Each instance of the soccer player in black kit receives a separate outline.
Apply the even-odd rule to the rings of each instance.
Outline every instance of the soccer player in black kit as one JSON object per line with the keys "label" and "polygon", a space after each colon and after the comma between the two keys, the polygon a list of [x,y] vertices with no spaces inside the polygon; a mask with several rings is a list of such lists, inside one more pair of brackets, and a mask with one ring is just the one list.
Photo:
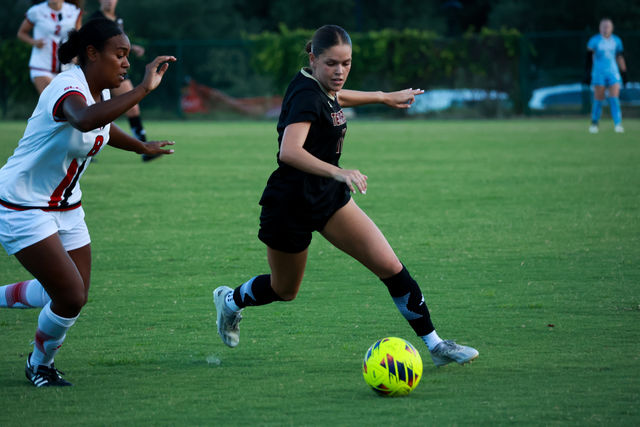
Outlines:
{"label": "soccer player in black kit", "polygon": [[359,208],[351,197],[350,192],[366,193],[368,177],[357,170],[341,169],[338,164],[347,127],[345,117],[341,108],[374,103],[383,103],[396,108],[408,108],[420,90],[409,89],[391,93],[342,90],[350,70],[352,49],[350,37],[343,28],[333,25],[325,25],[317,30],[307,48],[311,67],[302,69],[294,78],[286,91],[277,128],[279,139],[278,167],[269,179],[260,201],[261,209],[259,237],[267,246],[267,256],[272,273],[255,276],[234,290],[224,285],[213,290],[219,335],[227,346],[238,346],[240,313],[245,307],[262,305],[277,301],[291,301],[296,297],[303,278],[312,232],[317,230],[333,245],[355,258],[383,281],[400,312],[426,344],[436,367],[453,362],[464,364],[478,357],[478,350],[439,338],[435,330],[419,286],[399,260],[381,232],[369,217]]}

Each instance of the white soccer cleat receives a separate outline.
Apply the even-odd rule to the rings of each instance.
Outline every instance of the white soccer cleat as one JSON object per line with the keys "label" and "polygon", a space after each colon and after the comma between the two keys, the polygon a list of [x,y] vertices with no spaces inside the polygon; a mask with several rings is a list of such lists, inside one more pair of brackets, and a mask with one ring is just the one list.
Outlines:
{"label": "white soccer cleat", "polygon": [[619,124],[615,126],[614,131],[617,133],[624,133],[624,129],[622,125]]}
{"label": "white soccer cleat", "polygon": [[470,362],[478,357],[479,353],[477,350],[471,347],[460,345],[451,340],[446,340],[441,342],[432,350],[429,352],[434,363],[438,368],[452,362],[456,362],[461,365]]}
{"label": "white soccer cleat", "polygon": [[229,309],[226,305],[225,300],[228,294],[234,290],[226,286],[220,286],[213,291],[213,296],[214,302],[217,312],[217,331],[225,345],[233,348],[237,346],[239,342],[239,323],[242,319],[241,310],[235,312]]}
{"label": "white soccer cleat", "polygon": [[597,134],[599,131],[598,125],[594,124],[591,124],[589,128],[589,133],[593,134]]}

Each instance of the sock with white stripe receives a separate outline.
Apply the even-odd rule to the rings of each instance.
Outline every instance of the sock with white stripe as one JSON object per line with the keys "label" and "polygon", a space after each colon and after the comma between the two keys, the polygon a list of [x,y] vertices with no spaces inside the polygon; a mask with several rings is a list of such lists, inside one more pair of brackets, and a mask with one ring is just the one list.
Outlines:
{"label": "sock with white stripe", "polygon": [[247,306],[256,306],[263,305],[282,300],[275,292],[271,286],[271,275],[260,275],[254,277],[235,289],[233,293],[233,299],[235,306],[241,309]]}
{"label": "sock with white stripe", "polygon": [[20,282],[0,287],[0,308],[25,308],[44,307],[51,299],[40,283],[37,279],[34,279],[26,281]]}
{"label": "sock with white stripe", "polygon": [[77,320],[78,316],[71,318],[64,318],[54,313],[51,309],[51,303],[47,303],[40,313],[38,320],[38,326],[35,337],[35,343],[33,352],[31,356],[30,363],[34,366],[42,365],[49,366],[53,363],[54,357],[58,350],[62,345],[66,336],[66,332]]}
{"label": "sock with white stripe", "polygon": [[418,284],[411,276],[404,265],[402,271],[393,276],[381,280],[386,285],[391,296],[398,309],[419,337],[427,335],[435,330],[430,318],[430,314]]}

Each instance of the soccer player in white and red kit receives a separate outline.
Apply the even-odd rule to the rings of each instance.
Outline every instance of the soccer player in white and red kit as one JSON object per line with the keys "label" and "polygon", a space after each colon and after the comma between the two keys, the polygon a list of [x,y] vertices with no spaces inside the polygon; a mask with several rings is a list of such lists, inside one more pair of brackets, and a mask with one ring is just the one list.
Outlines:
{"label": "soccer player in white and red kit", "polygon": [[170,61],[176,61],[173,56],[160,56],[148,65],[142,83],[125,94],[109,99],[109,89],[119,86],[125,78],[129,66],[128,57],[130,46],[128,38],[114,22],[103,19],[90,21],[78,31],[72,30],[67,41],[60,46],[58,57],[65,64],[78,57],[78,64],[56,76],[43,91],[14,153],[0,171],[0,242],[9,255],[13,255],[36,279],[0,287],[0,307],[14,308],[43,307],[38,319],[34,349],[27,359],[25,371],[27,378],[37,387],[70,385],[54,366],[53,359],[87,300],[90,282],[91,258],[90,237],[84,219],[79,181],[92,159],[106,144],[140,154],[169,154],[174,151],[161,148],[174,143],[167,141],[142,142],[124,132],[111,122],[140,101],[159,85]]}
{"label": "soccer player in white and red kit", "polygon": [[29,63],[31,79],[38,92],[42,93],[44,89],[61,70],[61,65],[58,59],[57,53],[60,46],[66,39],[68,34],[71,30],[80,28],[82,13],[81,9],[70,3],[59,0],[48,0],[33,6],[27,10],[26,16],[18,30],[17,37],[29,45],[33,46]]}

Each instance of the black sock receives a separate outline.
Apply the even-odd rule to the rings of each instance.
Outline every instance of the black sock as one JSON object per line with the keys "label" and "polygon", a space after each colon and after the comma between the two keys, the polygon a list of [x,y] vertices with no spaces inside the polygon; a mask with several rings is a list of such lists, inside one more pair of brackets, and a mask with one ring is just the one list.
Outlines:
{"label": "black sock", "polygon": [[130,117],[128,118],[131,129],[135,137],[141,141],[146,142],[146,132],[142,124],[141,118],[139,115],[134,117]]}
{"label": "black sock", "polygon": [[403,266],[402,271],[395,275],[385,279],[381,279],[387,287],[392,298],[398,309],[414,330],[418,336],[423,336],[428,334],[435,329],[431,321],[429,312],[418,284],[410,275],[407,269]]}
{"label": "black sock", "polygon": [[268,304],[275,301],[283,301],[275,292],[271,286],[270,275],[265,274],[254,277],[242,285],[236,288],[233,293],[234,302],[239,308],[243,308],[247,306],[256,306]]}

